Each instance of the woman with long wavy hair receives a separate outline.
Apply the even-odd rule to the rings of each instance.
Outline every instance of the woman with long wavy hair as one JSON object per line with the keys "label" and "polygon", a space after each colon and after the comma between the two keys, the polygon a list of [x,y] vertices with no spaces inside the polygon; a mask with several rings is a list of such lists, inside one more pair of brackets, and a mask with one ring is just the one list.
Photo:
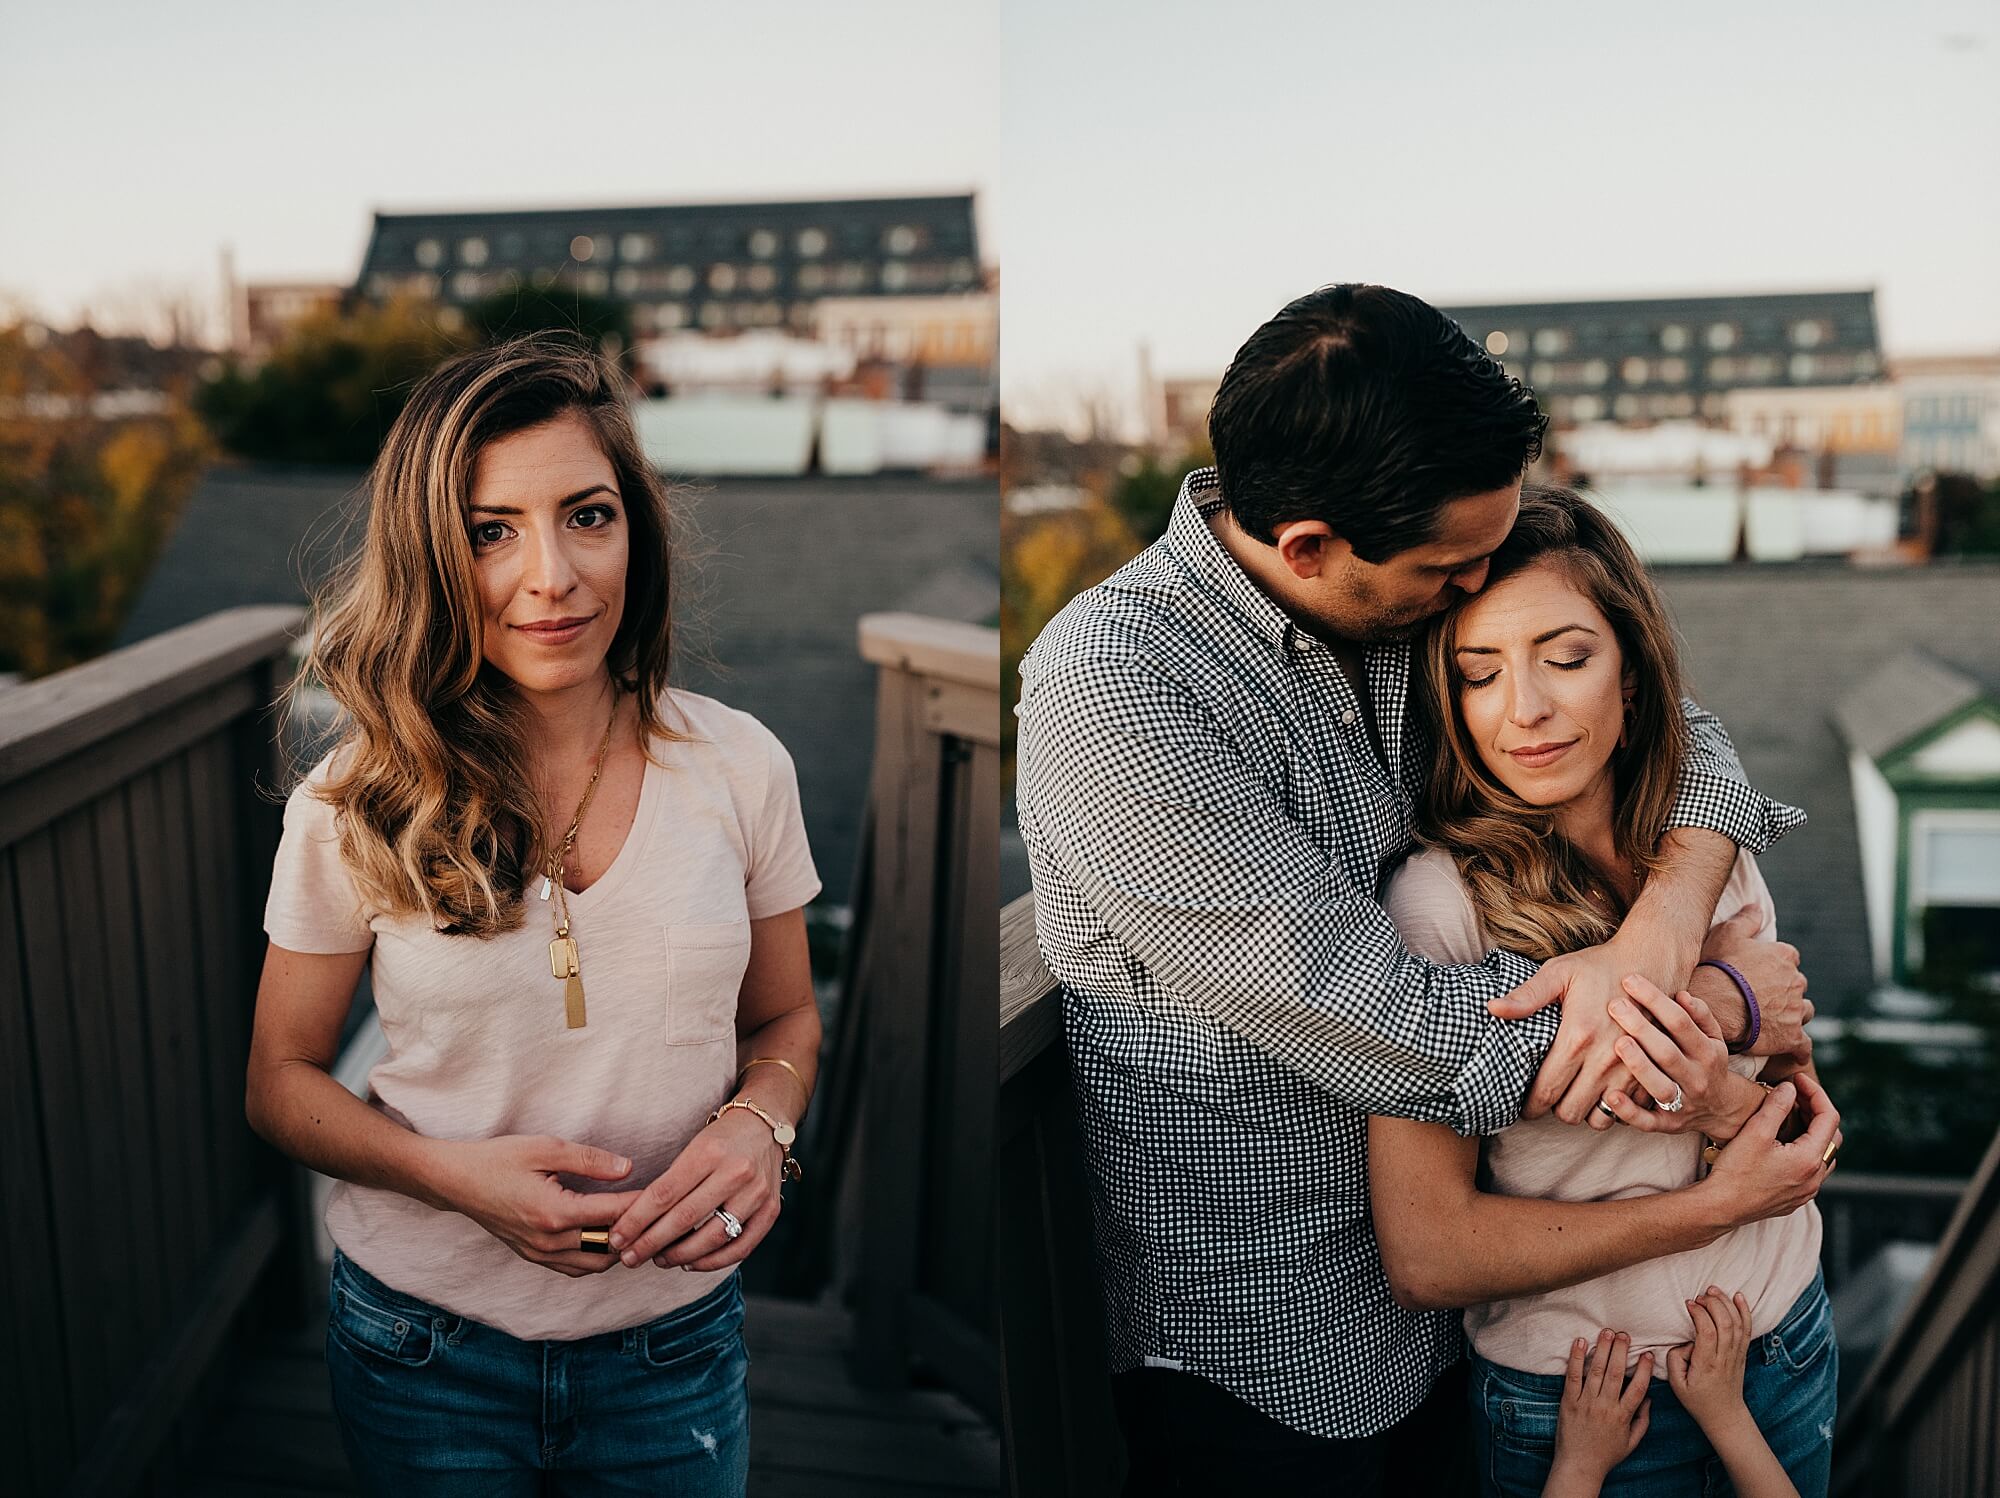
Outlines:
{"label": "woman with long wavy hair", "polygon": [[[246,1086],[249,1120],[274,1145],[337,1182],[325,1219],[335,1247],[326,1348],[338,1420],[357,1476],[378,1494],[742,1493],[748,1468],[742,1305],[734,1270],[776,1222],[796,1124],[811,1097],[819,1038],[802,908],[818,890],[789,755],[760,723],[713,700],[670,688],[670,498],[638,447],[618,371],[596,354],[560,338],[530,338],[458,356],[415,389],[376,462],[365,542],[317,610],[311,650],[293,690],[316,678],[343,711],[339,741],[291,793],[265,916],[269,939]],[[358,1099],[329,1075],[353,990],[365,968],[388,1049]]]}
{"label": "woman with long wavy hair", "polygon": [[[1818,1257],[1821,1223],[1811,1202],[1748,1221],[1726,1142],[1743,1132],[1790,1133],[1794,1100],[1812,1103],[1813,1127],[1790,1147],[1833,1158],[1837,1123],[1807,1064],[1731,1056],[1707,1007],[1687,993],[1670,997],[1635,977],[1612,1012],[1627,1033],[1618,1048],[1642,1095],[1610,1092],[1600,1106],[1626,1126],[1599,1133],[1547,1117],[1521,1122],[1482,1142],[1427,1123],[1371,1119],[1370,1191],[1384,1266],[1399,1303],[1424,1309],[1462,1308],[1473,1355],[1471,1398],[1485,1490],[1514,1494],[1592,1489],[1558,1457],[1558,1413],[1585,1371],[1615,1398],[1632,1376],[1607,1493],[1702,1494],[1725,1468],[1745,1492],[1758,1475],[1811,1494],[1826,1491],[1837,1357]],[[1474,962],[1494,946],[1545,959],[1608,939],[1652,871],[1686,745],[1681,668],[1669,616],[1635,552],[1603,514],[1570,491],[1530,489],[1484,585],[1429,627],[1422,646],[1423,694],[1436,758],[1418,825],[1423,848],[1392,875],[1384,903],[1412,950],[1437,962]],[[1715,914],[1775,940],[1769,894],[1749,854],[1740,854]],[[1738,1358],[1757,1339],[1739,1386],[1715,1395],[1716,1339],[1728,1332]]]}

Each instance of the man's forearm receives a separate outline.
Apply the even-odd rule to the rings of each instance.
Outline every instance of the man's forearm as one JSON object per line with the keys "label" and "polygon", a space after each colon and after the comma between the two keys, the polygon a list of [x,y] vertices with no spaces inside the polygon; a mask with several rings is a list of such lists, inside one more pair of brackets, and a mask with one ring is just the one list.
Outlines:
{"label": "man's forearm", "polygon": [[1670,830],[1662,839],[1662,863],[1649,877],[1613,940],[1631,949],[1636,960],[1657,966],[1657,971],[1635,968],[1668,993],[1686,989],[1713,921],[1717,904],[1737,857],[1737,845],[1724,835],[1703,828],[1683,827]]}

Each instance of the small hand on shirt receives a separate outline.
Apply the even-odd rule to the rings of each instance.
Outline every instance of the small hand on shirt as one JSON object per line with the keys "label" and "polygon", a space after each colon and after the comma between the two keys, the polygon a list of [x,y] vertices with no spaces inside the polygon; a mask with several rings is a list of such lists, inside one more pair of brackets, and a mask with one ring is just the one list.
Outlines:
{"label": "small hand on shirt", "polygon": [[[657,1266],[703,1271],[721,1269],[741,1261],[764,1239],[779,1216],[783,1155],[769,1127],[754,1112],[740,1109],[728,1111],[697,1134],[660,1178],[630,1198],[611,1229],[611,1247],[629,1267],[651,1258]],[[732,1240],[716,1211],[723,1207],[742,1224],[742,1234]]]}
{"label": "small hand on shirt", "polygon": [[1626,1333],[1602,1330],[1593,1349],[1580,1337],[1572,1342],[1558,1419],[1554,1460],[1544,1490],[1544,1498],[1587,1498],[1598,1493],[1605,1476],[1637,1447],[1648,1429],[1653,1354],[1643,1352],[1627,1373],[1630,1340]]}

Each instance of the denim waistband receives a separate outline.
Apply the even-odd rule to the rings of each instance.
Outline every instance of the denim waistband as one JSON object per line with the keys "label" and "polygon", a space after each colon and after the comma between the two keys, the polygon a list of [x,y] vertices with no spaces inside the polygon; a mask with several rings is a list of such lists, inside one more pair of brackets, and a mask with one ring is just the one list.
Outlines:
{"label": "denim waistband", "polygon": [[[651,1320],[628,1327],[560,1342],[563,1347],[626,1346],[650,1332],[692,1330],[712,1318],[724,1315],[741,1306],[740,1276],[732,1272],[725,1281],[698,1299],[676,1307]],[[387,1284],[357,1264],[336,1246],[333,1251],[331,1281],[337,1285],[344,1281],[384,1309],[415,1321],[476,1326],[489,1335],[522,1342],[497,1328],[451,1312]],[[524,1347],[541,1344],[523,1342]]]}

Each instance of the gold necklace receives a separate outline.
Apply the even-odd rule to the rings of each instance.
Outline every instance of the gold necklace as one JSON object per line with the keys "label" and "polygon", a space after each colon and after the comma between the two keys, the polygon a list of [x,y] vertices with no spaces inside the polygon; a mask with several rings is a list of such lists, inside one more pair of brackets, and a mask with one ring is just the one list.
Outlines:
{"label": "gold necklace", "polygon": [[566,863],[602,772],[617,715],[618,689],[614,680],[611,717],[599,749],[593,773],[566,834],[553,849],[545,866],[539,897],[546,902],[554,892],[557,902],[555,937],[548,946],[553,977],[565,981],[565,1007],[567,1028],[582,1028],[587,1024],[577,945],[570,933],[570,917],[564,881]]}

